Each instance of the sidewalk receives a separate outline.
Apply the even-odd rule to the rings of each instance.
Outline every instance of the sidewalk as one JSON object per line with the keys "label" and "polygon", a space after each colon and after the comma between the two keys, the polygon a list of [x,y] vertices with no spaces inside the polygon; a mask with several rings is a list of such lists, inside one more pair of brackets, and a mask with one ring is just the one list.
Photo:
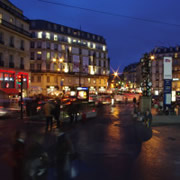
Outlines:
{"label": "sidewalk", "polygon": [[165,125],[175,125],[180,124],[180,115],[158,115],[157,110],[154,108],[152,108],[151,112],[153,117],[152,124],[152,126]]}

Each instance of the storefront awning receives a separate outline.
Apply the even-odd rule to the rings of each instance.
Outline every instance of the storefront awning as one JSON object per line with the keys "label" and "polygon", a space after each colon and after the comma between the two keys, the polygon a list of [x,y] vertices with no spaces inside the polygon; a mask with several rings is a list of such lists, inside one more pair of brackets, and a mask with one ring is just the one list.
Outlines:
{"label": "storefront awning", "polygon": [[16,89],[14,88],[13,88],[0,88],[0,91],[2,91],[9,95],[14,94],[12,95],[17,94],[20,92]]}

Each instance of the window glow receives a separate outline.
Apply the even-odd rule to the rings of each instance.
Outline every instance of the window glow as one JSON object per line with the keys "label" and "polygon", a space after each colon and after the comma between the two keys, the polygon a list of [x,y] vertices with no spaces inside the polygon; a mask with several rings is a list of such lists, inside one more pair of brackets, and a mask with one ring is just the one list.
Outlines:
{"label": "window glow", "polygon": [[50,33],[48,32],[46,32],[46,39],[50,39]]}
{"label": "window glow", "polygon": [[95,49],[96,48],[96,44],[93,43],[93,48]]}
{"label": "window glow", "polygon": [[42,52],[40,51],[38,51],[37,54],[42,54]]}
{"label": "window glow", "polygon": [[71,43],[72,41],[73,40],[69,37],[66,39],[68,39],[68,43]]}
{"label": "window glow", "polygon": [[51,59],[50,58],[50,52],[47,52],[47,60]]}
{"label": "window glow", "polygon": [[64,72],[67,73],[69,72],[68,64],[66,63],[64,63]]}
{"label": "window glow", "polygon": [[2,14],[0,14],[0,23],[2,23]]}
{"label": "window glow", "polygon": [[92,43],[88,42],[88,46],[90,49],[91,44]]}
{"label": "window glow", "polygon": [[54,37],[54,41],[58,41],[58,37],[55,33]]}
{"label": "window glow", "polygon": [[42,38],[42,36],[43,32],[38,32],[38,38]]}
{"label": "window glow", "polygon": [[73,42],[76,43],[78,41],[75,39],[73,39]]}
{"label": "window glow", "polygon": [[101,47],[103,48],[103,51],[106,51],[106,46]]}

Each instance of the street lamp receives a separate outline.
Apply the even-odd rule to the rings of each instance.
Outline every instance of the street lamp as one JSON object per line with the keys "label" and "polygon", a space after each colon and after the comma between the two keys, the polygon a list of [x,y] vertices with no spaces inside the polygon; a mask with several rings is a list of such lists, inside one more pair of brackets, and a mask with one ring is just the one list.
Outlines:
{"label": "street lamp", "polygon": [[[61,71],[62,73],[62,68],[63,58],[61,57],[59,58],[54,58],[53,57],[52,62],[57,63],[58,66],[57,71],[60,72]],[[60,65],[61,68],[59,68]]]}
{"label": "street lamp", "polygon": [[153,55],[151,55],[150,58],[151,60],[155,60],[155,56]]}

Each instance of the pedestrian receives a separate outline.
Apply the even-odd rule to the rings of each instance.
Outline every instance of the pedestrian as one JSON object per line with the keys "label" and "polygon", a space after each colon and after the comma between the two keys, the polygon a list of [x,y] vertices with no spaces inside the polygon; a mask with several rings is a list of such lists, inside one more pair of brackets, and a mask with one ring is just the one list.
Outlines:
{"label": "pedestrian", "polygon": [[53,112],[54,106],[49,102],[51,101],[47,101],[47,102],[44,106],[44,111],[46,119],[46,127],[45,131],[47,132],[49,128],[49,123],[50,125],[50,130],[52,130],[53,122]]}
{"label": "pedestrian", "polygon": [[61,180],[69,179],[70,175],[71,167],[71,160],[75,158],[76,154],[75,152],[74,154],[74,148],[70,139],[68,135],[65,133],[57,129],[56,132],[56,164],[58,179],[63,179]]}
{"label": "pedestrian", "polygon": [[71,103],[68,107],[68,114],[70,119],[70,123],[73,123],[74,119],[74,106],[72,101]]}
{"label": "pedestrian", "polygon": [[150,111],[148,109],[145,113],[144,122],[145,122],[145,126],[149,128],[151,127],[152,121],[152,115]]}
{"label": "pedestrian", "polygon": [[134,97],[133,100],[134,106],[136,103],[136,97]]}
{"label": "pedestrian", "polygon": [[43,147],[44,137],[42,134],[34,134],[32,137],[31,142],[26,153],[25,171],[25,179],[30,180],[46,180],[48,167],[48,161],[49,163],[48,155],[46,152],[45,148]]}
{"label": "pedestrian", "polygon": [[24,165],[25,149],[25,140],[26,136],[25,132],[21,131],[17,131],[15,137],[15,141],[13,145],[12,158],[13,156],[13,179],[16,180],[23,180],[24,178]]}
{"label": "pedestrian", "polygon": [[54,105],[53,114],[56,121],[57,128],[60,128],[60,119],[59,121],[60,115],[60,100],[56,100]]}

